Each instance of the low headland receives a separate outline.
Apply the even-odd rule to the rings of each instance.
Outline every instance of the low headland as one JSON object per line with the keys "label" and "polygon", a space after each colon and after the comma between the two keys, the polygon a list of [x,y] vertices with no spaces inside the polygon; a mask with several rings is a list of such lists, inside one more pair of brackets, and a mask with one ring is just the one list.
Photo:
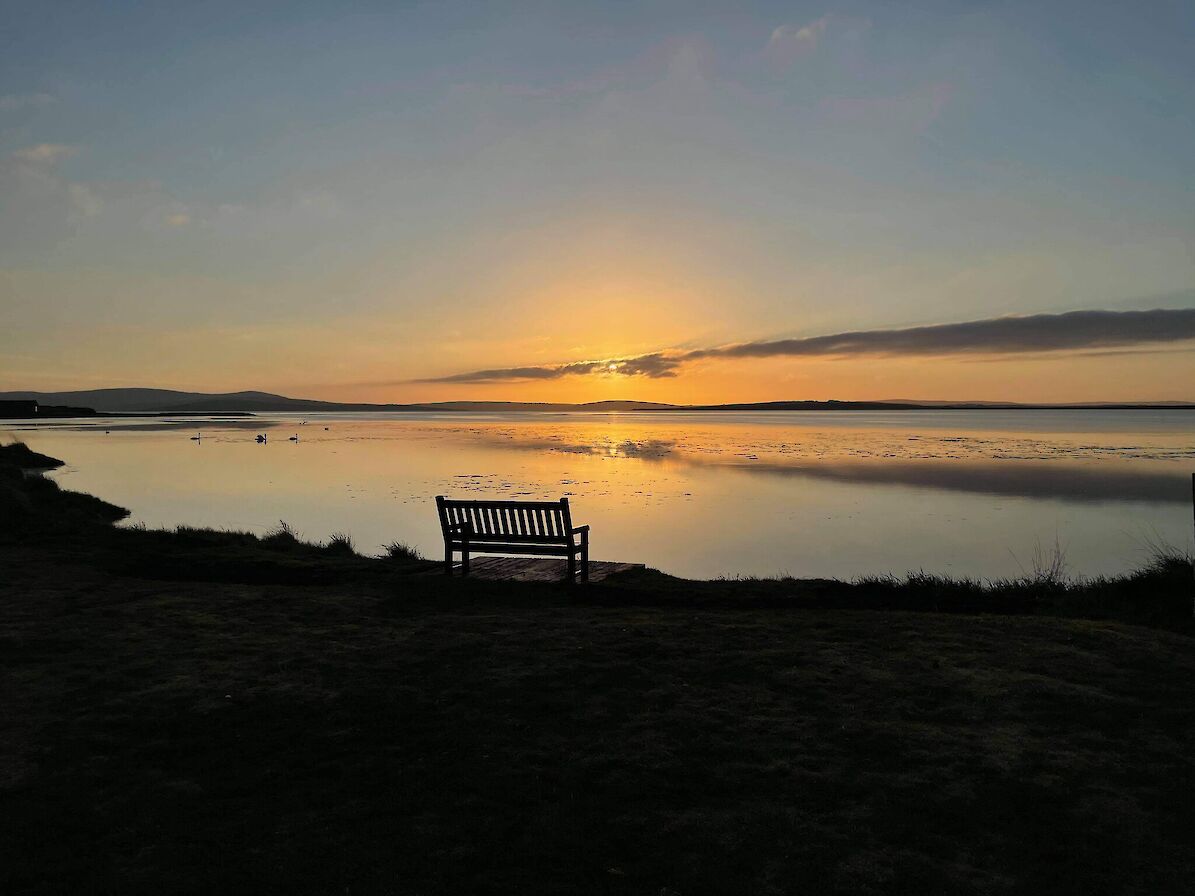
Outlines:
{"label": "low headland", "polygon": [[383,557],[360,556],[347,535],[309,544],[283,525],[271,533],[113,526],[127,511],[28,471],[62,464],[19,445],[0,447],[0,662],[5,708],[0,723],[0,891],[28,893],[79,891],[442,893],[849,893],[1184,892],[1195,877],[1195,804],[1190,798],[1195,721],[1191,559],[1169,553],[1125,577],[1069,581],[1048,565],[1015,582],[972,582],[925,576],[837,581],[792,579],[688,581],[645,569],[579,588],[444,578],[435,563],[396,542]]}

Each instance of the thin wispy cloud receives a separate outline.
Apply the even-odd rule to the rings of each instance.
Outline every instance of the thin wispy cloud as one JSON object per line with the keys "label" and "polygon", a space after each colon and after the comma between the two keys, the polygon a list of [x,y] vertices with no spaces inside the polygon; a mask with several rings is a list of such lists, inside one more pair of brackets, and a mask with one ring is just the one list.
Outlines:
{"label": "thin wispy cloud", "polygon": [[803,52],[814,49],[831,22],[831,16],[826,15],[806,24],[797,25],[788,23],[777,26],[771,33],[766,49],[769,56],[789,60]]}
{"label": "thin wispy cloud", "polygon": [[20,149],[12,153],[13,157],[21,161],[39,164],[53,164],[77,153],[78,147],[62,144],[42,143]]}
{"label": "thin wispy cloud", "polygon": [[655,378],[674,377],[685,364],[700,360],[786,357],[937,356],[990,356],[1144,346],[1195,340],[1195,309],[1157,309],[1138,311],[1084,310],[1064,313],[1015,316],[898,329],[854,331],[811,337],[752,342],[680,351],[656,352],[632,357],[577,361],[555,365],[538,365],[488,369],[418,380],[422,383],[470,383],[475,384],[551,380],[578,375],[617,375]]}
{"label": "thin wispy cloud", "polygon": [[871,23],[866,19],[857,19],[827,13],[817,19],[802,23],[783,23],[773,29],[763,50],[763,57],[780,71],[794,64],[801,57],[812,53],[822,44],[828,40],[858,35],[869,28]]}
{"label": "thin wispy cloud", "polygon": [[645,376],[651,378],[674,376],[676,368],[685,360],[683,356],[671,356],[664,353],[652,353],[634,357],[575,362],[558,365],[513,367],[474,371],[444,377],[415,380],[421,383],[491,383],[548,380],[553,380],[572,375],[603,374],[616,374],[630,376]]}

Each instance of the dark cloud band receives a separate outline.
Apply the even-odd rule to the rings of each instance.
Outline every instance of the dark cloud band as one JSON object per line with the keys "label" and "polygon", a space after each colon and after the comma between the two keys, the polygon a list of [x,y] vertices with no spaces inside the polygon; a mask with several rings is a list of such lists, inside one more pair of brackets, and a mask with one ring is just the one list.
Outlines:
{"label": "dark cloud band", "polygon": [[1195,339],[1195,309],[1156,309],[1120,312],[1093,310],[999,318],[889,330],[867,330],[804,338],[754,342],[674,352],[658,352],[632,357],[539,366],[528,366],[482,370],[417,381],[428,383],[491,383],[558,379],[566,376],[604,373],[655,378],[676,376],[679,368],[690,361],[720,358],[815,357],[973,355],[991,355],[1098,349],[1174,342]]}

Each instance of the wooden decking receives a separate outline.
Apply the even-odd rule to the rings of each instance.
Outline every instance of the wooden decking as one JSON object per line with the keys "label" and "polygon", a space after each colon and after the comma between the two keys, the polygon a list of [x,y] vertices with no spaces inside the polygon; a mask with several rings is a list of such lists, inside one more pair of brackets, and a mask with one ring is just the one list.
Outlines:
{"label": "wooden decking", "polygon": [[[473,557],[470,562],[469,578],[525,582],[564,582],[567,578],[567,562],[562,559],[545,559],[494,557]],[[599,582],[613,574],[643,568],[643,564],[603,561],[589,561],[589,583]],[[454,577],[460,577],[460,563],[454,565]]]}

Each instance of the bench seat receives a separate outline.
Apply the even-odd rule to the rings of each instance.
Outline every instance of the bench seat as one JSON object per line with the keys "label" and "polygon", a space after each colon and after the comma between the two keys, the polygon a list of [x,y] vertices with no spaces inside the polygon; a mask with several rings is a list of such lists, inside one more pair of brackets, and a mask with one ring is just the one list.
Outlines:
{"label": "bench seat", "polygon": [[438,495],[436,500],[445,548],[444,570],[447,575],[453,575],[453,553],[461,553],[461,575],[468,576],[470,554],[511,554],[567,558],[567,582],[588,581],[589,565],[589,526],[573,527],[567,498],[552,502],[456,500]]}

